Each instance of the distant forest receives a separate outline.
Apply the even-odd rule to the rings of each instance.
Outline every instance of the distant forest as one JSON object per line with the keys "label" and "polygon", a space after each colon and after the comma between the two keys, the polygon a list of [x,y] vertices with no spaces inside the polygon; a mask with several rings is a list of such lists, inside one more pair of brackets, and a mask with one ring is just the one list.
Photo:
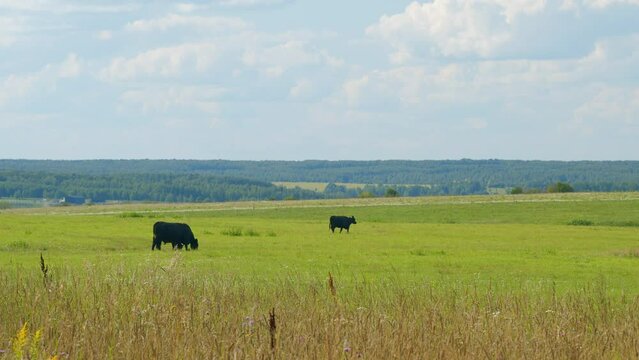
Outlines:
{"label": "distant forest", "polygon": [[265,182],[255,180],[200,174],[121,174],[109,175],[105,174],[95,175],[0,170],[0,197],[61,199],[68,196],[83,197],[94,202],[117,201],[197,202],[216,202],[248,200],[314,199],[322,196],[310,190],[288,189]]}
{"label": "distant forest", "polygon": [[[391,189],[399,196],[484,194],[495,188],[508,189],[518,187],[533,191],[543,191],[548,185],[558,182],[568,183],[577,191],[639,191],[639,161],[515,161],[511,160],[377,161],[273,161],[181,160],[97,160],[75,161],[41,160],[0,160],[0,197],[29,198],[60,198],[66,196],[82,196],[97,202],[110,200],[131,201],[163,201],[170,202],[334,198],[363,196],[383,196]],[[298,188],[291,189],[275,186],[270,182],[320,182],[329,184],[322,193]],[[337,183],[366,184],[359,188],[341,186]]]}

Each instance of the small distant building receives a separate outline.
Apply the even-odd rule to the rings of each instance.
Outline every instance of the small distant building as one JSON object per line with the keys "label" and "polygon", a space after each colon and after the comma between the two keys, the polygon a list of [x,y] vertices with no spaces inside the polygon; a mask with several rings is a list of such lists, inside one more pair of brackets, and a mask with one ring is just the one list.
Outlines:
{"label": "small distant building", "polygon": [[65,197],[61,199],[60,203],[62,204],[75,205],[81,205],[85,204],[86,200],[84,197],[78,196],[65,196]]}

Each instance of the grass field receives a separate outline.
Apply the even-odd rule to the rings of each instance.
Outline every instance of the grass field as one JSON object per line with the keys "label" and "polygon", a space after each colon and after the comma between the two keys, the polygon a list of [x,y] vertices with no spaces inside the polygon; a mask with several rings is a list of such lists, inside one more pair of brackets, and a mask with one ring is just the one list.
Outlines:
{"label": "grass field", "polygon": [[[273,185],[280,186],[287,188],[294,188],[298,187],[302,189],[310,190],[318,192],[323,192],[326,188],[329,183],[323,182],[273,182]],[[362,188],[367,184],[353,183],[334,183],[339,186],[343,186],[350,189],[355,189]]]}
{"label": "grass field", "polygon": [[[55,356],[75,358],[385,358],[637,358],[639,346],[639,193],[445,197],[202,204],[143,204],[0,210],[0,357]],[[151,251],[152,225],[157,220],[188,222],[201,243],[198,252]],[[330,233],[327,219],[332,214],[354,215],[358,222],[349,233]],[[277,327],[269,327],[269,313],[274,307]],[[46,277],[40,266],[40,253],[49,267]]]}

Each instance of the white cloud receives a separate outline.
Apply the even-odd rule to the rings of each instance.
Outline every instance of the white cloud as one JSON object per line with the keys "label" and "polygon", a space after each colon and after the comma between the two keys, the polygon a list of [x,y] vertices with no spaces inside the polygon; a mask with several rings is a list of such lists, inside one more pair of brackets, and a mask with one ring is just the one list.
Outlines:
{"label": "white cloud", "polygon": [[[296,32],[273,33],[256,31],[251,24],[241,19],[232,17],[196,16],[177,14],[170,14],[163,17],[137,20],[129,23],[124,27],[127,31],[144,33],[155,37],[158,31],[164,31],[173,36],[178,28],[183,29],[188,38],[199,37],[202,42],[189,42],[174,46],[151,49],[130,57],[117,57],[100,72],[101,79],[109,81],[122,81],[145,78],[170,77],[184,79],[184,75],[212,70],[214,65],[229,69],[228,74],[238,75],[248,69],[256,71],[265,78],[273,80],[280,78],[292,69],[314,66],[336,69],[344,67],[344,60],[331,54],[326,50],[312,45],[317,38],[324,40],[335,35],[324,32],[317,33],[308,31]],[[190,4],[180,4],[183,11],[191,10]]]}
{"label": "white cloud", "polygon": [[48,64],[43,67],[39,71],[26,74],[12,74],[5,78],[0,84],[0,107],[5,106],[17,100],[20,100],[35,92],[46,92],[52,90],[60,79],[74,78],[80,75],[82,68],[81,62],[75,54],[69,54],[63,62],[58,64]]}
{"label": "white cloud", "polygon": [[224,89],[212,86],[181,86],[147,86],[142,88],[127,90],[121,96],[121,100],[127,104],[138,106],[146,113],[157,113],[164,114],[171,111],[180,110],[185,110],[190,112],[196,110],[208,114],[217,114],[219,110],[218,98],[225,93]]}
{"label": "white cloud", "polygon": [[139,54],[131,58],[120,57],[113,60],[109,66],[103,69],[100,73],[101,79],[109,81],[123,81],[130,80],[142,77],[178,77],[184,73],[194,70],[200,73],[210,69],[213,65],[217,57],[217,48],[214,44],[208,43],[189,43],[177,46],[160,48],[147,51]]}
{"label": "white cloud", "polygon": [[[52,120],[53,116],[48,114],[28,114],[12,112],[10,113],[0,112],[0,129],[19,129],[21,130],[27,128],[31,130],[34,129],[40,129]],[[0,105],[2,104],[2,100],[0,98]],[[2,139],[6,141],[7,139]]]}
{"label": "white cloud", "polygon": [[431,51],[448,56],[477,55],[485,57],[492,55],[496,50],[509,42],[512,36],[507,24],[519,13],[527,13],[537,9],[539,5],[525,2],[528,6],[518,6],[499,4],[503,1],[492,2],[487,1],[453,0],[436,0],[429,3],[423,3],[414,2],[407,6],[404,12],[389,16],[385,15],[381,17],[378,23],[368,28],[366,34],[378,36],[388,42],[402,53],[411,53],[416,48],[421,48],[426,44],[431,44]]}
{"label": "white cloud", "polygon": [[347,80],[343,85],[342,89],[345,95],[345,99],[350,106],[356,106],[361,103],[362,99],[365,95],[364,93],[370,81],[370,77],[367,75],[360,78]]}
{"label": "white cloud", "polygon": [[508,23],[513,23],[518,15],[532,15],[540,12],[544,10],[546,6],[547,0],[520,0],[516,1],[508,0],[484,0],[484,2],[489,3],[494,3],[498,5],[502,8],[501,13],[505,16]]}
{"label": "white cloud", "polygon": [[275,5],[283,4],[288,2],[291,0],[219,0],[219,3],[224,6],[233,7],[252,7],[256,6]]}
{"label": "white cloud", "polygon": [[479,130],[484,129],[488,127],[488,123],[485,119],[474,117],[470,117],[472,118],[467,118],[464,120],[465,126],[466,126],[471,129],[475,130]]}
{"label": "white cloud", "polygon": [[130,31],[166,31],[178,27],[187,27],[210,31],[234,31],[243,30],[249,27],[247,23],[239,18],[223,17],[190,16],[175,14],[170,14],[164,17],[153,19],[143,19],[134,21],[126,25],[126,29]]}
{"label": "white cloud", "polygon": [[96,34],[96,38],[103,41],[107,41],[112,39],[113,38],[113,34],[112,31],[106,30],[101,30]]}
{"label": "white cloud", "polygon": [[398,105],[410,103],[414,101],[416,96],[422,96],[418,88],[424,83],[424,72],[419,68],[398,68],[386,71],[374,71],[363,76],[345,81],[340,91],[337,96],[337,99],[343,99],[348,107],[352,109],[357,109],[374,112],[387,111],[395,111]]}
{"label": "white cloud", "polygon": [[281,77],[284,73],[285,71],[284,67],[280,66],[271,66],[262,69],[262,74],[265,76],[269,78],[277,78]]}
{"label": "white cloud", "polygon": [[301,41],[289,41],[273,46],[257,50],[247,50],[242,59],[244,64],[250,66],[264,65],[271,66],[281,66],[288,67],[296,65],[313,64],[318,64],[322,60],[320,55],[307,49],[305,43]]}
{"label": "white cloud", "polygon": [[308,98],[312,93],[314,89],[313,83],[307,79],[302,79],[297,81],[294,86],[290,89],[289,94],[291,98],[296,99],[301,99]]}
{"label": "white cloud", "polygon": [[176,11],[184,13],[191,13],[197,11],[197,10],[202,8],[202,5],[191,3],[177,3],[175,6]]}
{"label": "white cloud", "polygon": [[69,54],[65,60],[59,65],[58,72],[58,76],[61,78],[73,78],[78,76],[81,72],[83,67],[81,62],[76,54]]}
{"label": "white cloud", "polygon": [[582,9],[606,10],[607,9],[614,6],[625,5],[639,5],[639,0],[563,0],[559,8],[560,10],[569,11],[580,13]]}
{"label": "white cloud", "polygon": [[[567,41],[566,37],[552,35],[543,31],[545,24],[553,24],[557,31],[580,31],[574,26],[583,26],[586,38],[592,36],[590,21],[614,5],[639,5],[639,0],[563,0],[558,2],[543,0],[435,0],[428,2],[420,2],[414,1],[405,8],[403,12],[382,16],[379,21],[366,29],[367,34],[387,42],[393,49],[389,57],[390,63],[398,65],[409,63],[413,59],[427,58],[431,55],[442,55],[446,57],[471,57],[492,58],[502,56],[510,57],[525,54],[531,51],[524,45],[528,40],[538,47],[552,48],[561,42]],[[600,10],[594,13],[589,12],[588,20],[579,21],[565,11],[579,12],[583,8]],[[566,16],[567,28],[560,28],[554,16]],[[534,16],[541,29],[532,28],[529,21],[520,21]],[[533,33],[541,38],[530,38]],[[582,44],[584,39],[573,39]],[[611,10],[605,13],[609,17]],[[543,38],[543,46],[539,44]]]}
{"label": "white cloud", "polygon": [[572,121],[563,127],[569,130],[575,130],[581,133],[590,135],[598,131],[602,131],[614,129],[619,132],[633,131],[639,134],[639,87],[634,86],[628,87],[620,87],[602,86],[585,102],[575,109]]}
{"label": "white cloud", "polygon": [[587,6],[600,9],[606,8],[610,6],[619,5],[639,5],[639,0],[583,0],[583,3]]}
{"label": "white cloud", "polygon": [[407,111],[418,112],[428,108],[439,108],[447,106],[459,107],[463,104],[500,103],[516,102],[525,109],[527,98],[550,99],[549,89],[560,92],[600,83],[611,84],[628,82],[628,73],[632,73],[639,65],[639,36],[620,37],[598,42],[592,51],[581,58],[553,60],[485,60],[453,62],[436,65],[424,65],[400,66],[385,70],[375,70],[344,81],[342,88],[336,98],[343,99],[343,103],[351,109],[368,110],[373,105],[382,103],[386,106],[398,104]]}
{"label": "white cloud", "polygon": [[241,58],[242,63],[246,66],[259,69],[263,74],[269,77],[278,77],[290,69],[295,67],[324,65],[337,68],[343,66],[343,60],[336,57],[332,56],[325,51],[312,48],[306,41],[298,40],[288,40],[271,46],[260,46],[248,47],[244,52]]}
{"label": "white cloud", "polygon": [[21,33],[25,31],[25,21],[23,18],[15,17],[0,17],[0,47],[5,46],[9,46],[15,43]]}
{"label": "white cloud", "polygon": [[13,74],[8,76],[0,85],[0,106],[10,103],[11,100],[22,98],[33,89],[37,86],[36,85],[44,79],[42,72],[24,75],[17,75]]}
{"label": "white cloud", "polygon": [[179,3],[174,6],[176,10],[183,13],[192,13],[196,11],[210,10],[217,7],[230,8],[250,8],[270,6],[276,6],[288,3],[294,0],[215,0],[207,3]]}
{"label": "white cloud", "polygon": [[576,10],[578,9],[578,5],[577,0],[563,0],[563,1],[560,7],[560,10]]}
{"label": "white cloud", "polygon": [[59,14],[74,13],[113,13],[130,12],[139,8],[138,4],[130,3],[115,5],[88,4],[82,2],[47,0],[0,0],[0,8],[8,9],[18,11],[43,12]]}
{"label": "white cloud", "polygon": [[409,50],[405,49],[399,49],[399,50],[391,54],[389,57],[391,64],[396,65],[404,65],[410,62],[413,58],[413,56]]}

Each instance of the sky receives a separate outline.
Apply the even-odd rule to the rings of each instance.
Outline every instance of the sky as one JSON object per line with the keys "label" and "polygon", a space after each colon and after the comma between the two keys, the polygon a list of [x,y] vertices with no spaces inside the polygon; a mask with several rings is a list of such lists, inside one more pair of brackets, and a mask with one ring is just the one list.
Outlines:
{"label": "sky", "polygon": [[443,0],[421,1],[377,0],[217,0],[192,2],[107,0],[0,0],[0,158],[29,159],[128,159],[333,160],[444,159],[601,160],[639,160],[639,0]]}

